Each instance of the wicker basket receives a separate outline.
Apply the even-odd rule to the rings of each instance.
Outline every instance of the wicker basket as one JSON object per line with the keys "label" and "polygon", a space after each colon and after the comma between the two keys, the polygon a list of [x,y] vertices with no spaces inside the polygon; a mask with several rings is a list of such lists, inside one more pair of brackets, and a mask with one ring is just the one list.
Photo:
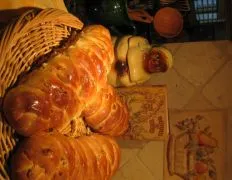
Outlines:
{"label": "wicker basket", "polygon": [[[0,100],[2,99],[7,89],[14,85],[20,75],[30,70],[32,64],[41,57],[51,52],[53,48],[58,47],[63,40],[67,40],[71,35],[71,30],[78,30],[82,29],[83,25],[75,16],[61,10],[55,9],[50,9],[38,10],[34,9],[26,12],[20,17],[9,24],[2,33],[0,41]],[[17,143],[17,136],[14,131],[6,122],[3,117],[2,112],[0,115],[0,180],[5,179],[3,180],[9,179],[7,164],[7,161],[11,152]]]}

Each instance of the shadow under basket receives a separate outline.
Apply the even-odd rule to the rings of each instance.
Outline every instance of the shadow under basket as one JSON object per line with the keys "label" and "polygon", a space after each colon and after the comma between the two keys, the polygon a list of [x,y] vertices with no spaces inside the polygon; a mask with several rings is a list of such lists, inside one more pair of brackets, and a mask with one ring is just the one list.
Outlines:
{"label": "shadow under basket", "polygon": [[[73,31],[80,31],[83,26],[82,22],[74,16],[64,11],[56,9],[46,9],[42,10],[34,9],[26,11],[23,15],[13,20],[5,27],[1,33],[0,46],[0,99],[2,99],[7,90],[16,84],[19,77],[23,74],[29,72],[33,64],[37,63],[41,58],[52,53],[55,48],[59,48],[62,43],[69,40]],[[5,180],[10,179],[8,160],[18,141],[18,137],[13,128],[9,126],[4,118],[2,111],[0,117],[0,180]],[[64,131],[70,131],[69,126]]]}

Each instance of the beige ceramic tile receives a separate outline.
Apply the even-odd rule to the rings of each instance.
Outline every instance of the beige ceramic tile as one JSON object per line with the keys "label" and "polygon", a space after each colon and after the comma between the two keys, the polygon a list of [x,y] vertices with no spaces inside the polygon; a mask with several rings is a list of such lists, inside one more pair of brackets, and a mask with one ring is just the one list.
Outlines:
{"label": "beige ceramic tile", "polygon": [[139,149],[137,148],[121,148],[121,159],[120,163],[119,168],[126,164],[127,162],[136,157],[137,152],[138,154]]}
{"label": "beige ceramic tile", "polygon": [[229,41],[227,48],[227,52],[229,56],[228,55],[228,60],[232,60],[232,41]]}
{"label": "beige ceramic tile", "polygon": [[117,142],[121,150],[121,158],[119,167],[121,167],[127,163],[127,162],[136,157],[136,155],[140,150],[144,148],[144,147],[147,143],[146,141],[142,141],[130,140],[117,139]]}
{"label": "beige ceramic tile", "polygon": [[198,92],[194,94],[194,95],[187,104],[184,108],[186,110],[211,110],[217,108],[205,97],[204,96],[201,92]]}
{"label": "beige ceramic tile", "polygon": [[197,42],[195,43],[183,43],[182,45],[177,51],[175,55],[175,59],[174,64],[175,69],[183,76],[196,86],[198,86],[202,85],[207,82],[210,77],[222,66],[225,61],[225,57],[224,57],[222,52],[211,43],[213,42]]}
{"label": "beige ceramic tile", "polygon": [[134,149],[132,148],[138,149],[142,149],[147,143],[147,141],[137,140],[125,140],[121,138],[117,138],[116,140],[120,147],[123,148],[129,148]]}
{"label": "beige ceramic tile", "polygon": [[132,159],[118,170],[115,175],[112,179],[113,180],[155,180],[154,176],[153,176],[147,168],[141,162],[138,158],[134,158]]}
{"label": "beige ceramic tile", "polygon": [[181,47],[182,43],[171,43],[169,44],[165,44],[164,47],[168,49],[172,54],[174,57],[175,59],[175,54],[177,50]]}
{"label": "beige ceramic tile", "polygon": [[213,105],[219,108],[228,108],[229,104],[229,99],[231,96],[231,91],[228,89],[232,89],[232,82],[231,84],[232,76],[232,72],[231,74],[232,66],[232,61],[228,61],[228,62],[215,76],[205,87],[203,91],[204,96],[213,103]]}
{"label": "beige ceramic tile", "polygon": [[230,41],[226,40],[220,40],[218,41],[213,41],[212,44],[219,50],[224,54],[225,57],[229,52],[228,53],[229,47],[232,43]]}
{"label": "beige ceramic tile", "polygon": [[193,94],[195,89],[193,85],[192,85],[188,82],[178,75],[174,69],[170,69],[169,71],[163,74],[154,74],[148,82],[146,82],[146,84],[161,85],[167,85],[168,95],[168,107],[172,109],[180,109],[185,105],[186,105]]}
{"label": "beige ceramic tile", "polygon": [[164,141],[152,141],[150,142],[144,146],[144,147],[138,154],[138,156],[139,158],[150,171],[156,179],[157,180],[163,180],[164,178],[164,158],[165,152],[164,145]]}
{"label": "beige ceramic tile", "polygon": [[227,165],[226,174],[226,179],[232,179],[232,170],[231,172],[232,166],[232,143],[231,139],[232,135],[232,108],[230,108],[228,112],[228,116],[227,131],[227,157],[226,155],[227,163],[226,161]]}
{"label": "beige ceramic tile", "polygon": [[224,56],[230,57],[229,59],[228,57],[228,60],[232,60],[231,58],[232,58],[232,41],[227,40],[223,40],[221,41],[217,41],[213,42],[214,46],[220,50],[220,51],[224,53]]}

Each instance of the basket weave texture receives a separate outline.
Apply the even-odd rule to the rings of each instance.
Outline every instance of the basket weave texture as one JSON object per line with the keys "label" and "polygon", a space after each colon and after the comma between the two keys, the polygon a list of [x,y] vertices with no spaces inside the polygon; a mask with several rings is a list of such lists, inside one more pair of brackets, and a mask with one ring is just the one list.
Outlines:
{"label": "basket weave texture", "polygon": [[[56,9],[51,9],[37,10],[33,9],[26,12],[17,19],[13,20],[9,24],[4,30],[1,35],[0,44],[0,100],[2,100],[7,89],[13,86],[21,74],[29,71],[33,63],[41,57],[51,52],[54,47],[58,47],[62,41],[68,39],[71,34],[71,30],[80,30],[83,26],[82,22],[74,16],[64,11]],[[0,108],[1,112],[0,117],[0,180],[5,180],[9,178],[7,163],[10,153],[14,148],[17,143],[17,136],[14,130],[7,123],[4,119],[2,112],[2,105]]]}

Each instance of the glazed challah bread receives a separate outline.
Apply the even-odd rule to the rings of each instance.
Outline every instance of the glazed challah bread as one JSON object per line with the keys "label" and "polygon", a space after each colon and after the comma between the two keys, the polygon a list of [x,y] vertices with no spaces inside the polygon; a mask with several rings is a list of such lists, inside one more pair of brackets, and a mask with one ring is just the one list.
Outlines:
{"label": "glazed challah bread", "polygon": [[[20,17],[20,21],[28,21],[28,24],[10,23],[7,33],[3,33],[2,45],[8,45],[1,50],[2,60],[6,66],[0,66],[1,72],[6,72],[1,80],[5,82],[7,74],[11,80],[4,84],[4,93],[1,99],[1,120],[4,119],[4,124],[10,125],[13,130],[12,138],[15,138],[14,145],[9,149],[5,148],[9,143],[8,136],[3,135],[3,155],[4,159],[0,158],[0,179],[9,179],[8,174],[14,180],[110,180],[118,168],[120,159],[120,148],[111,136],[121,136],[127,130],[129,117],[128,108],[112,86],[107,83],[107,77],[110,71],[114,57],[114,52],[110,34],[107,28],[100,25],[89,25],[82,28],[82,22],[77,18],[68,16],[68,12],[60,12],[56,9],[38,10],[34,13]],[[61,26],[66,29],[64,36],[58,37],[64,32],[56,30]],[[28,41],[30,35],[36,38],[38,33],[38,38]],[[72,20],[76,26],[67,26]],[[43,31],[48,25],[52,27],[52,34],[49,28]],[[25,41],[18,42],[16,35]],[[21,32],[21,27],[31,30]],[[37,51],[41,51],[38,57],[36,55]],[[62,13],[63,21],[59,22]],[[57,40],[49,42],[49,38]],[[43,46],[37,44],[43,41]],[[30,54],[26,51],[31,48]],[[12,54],[12,49],[17,50]]]}
{"label": "glazed challah bread", "polygon": [[13,180],[84,180],[109,180],[115,172],[119,165],[120,154],[120,150],[116,142],[112,138],[105,136],[94,134],[90,136],[84,136],[77,139],[64,136],[59,133],[41,133],[25,139],[19,146],[12,158],[11,176]]}
{"label": "glazed challah bread", "polygon": [[120,98],[116,93],[114,89],[109,85],[101,90],[100,89],[100,94],[98,95],[96,100],[89,104],[89,105],[83,112],[86,121],[88,125],[94,129],[94,130],[103,134],[109,134],[107,135],[117,136],[122,134],[127,130],[128,126],[128,120],[129,116],[127,106],[125,106],[124,102],[123,104]]}
{"label": "glazed challah bread", "polygon": [[29,136],[37,132],[51,129],[55,129],[59,131],[69,125],[72,120],[82,116],[86,121],[87,125],[97,132],[114,136],[119,135],[125,132],[128,126],[128,111],[126,105],[123,104],[115,92],[107,83],[107,76],[114,58],[114,54],[109,31],[101,25],[92,25],[84,28],[78,35],[76,42],[61,53],[51,58],[39,68],[34,70],[22,78],[15,87],[9,90],[6,94],[3,104],[3,108],[5,116],[10,125],[20,134],[24,136]]}

